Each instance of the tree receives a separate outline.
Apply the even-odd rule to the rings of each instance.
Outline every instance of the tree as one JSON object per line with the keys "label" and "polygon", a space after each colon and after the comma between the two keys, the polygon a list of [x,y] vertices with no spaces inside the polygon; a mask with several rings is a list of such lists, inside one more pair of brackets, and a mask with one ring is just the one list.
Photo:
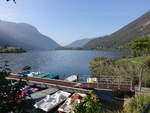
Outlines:
{"label": "tree", "polygon": [[112,64],[112,60],[106,57],[96,57],[98,58],[94,58],[90,63],[90,67],[89,67],[93,77],[99,77],[103,75],[107,75],[111,73],[111,72],[110,68],[108,71],[108,69]]}
{"label": "tree", "polygon": [[131,48],[130,46],[133,55],[136,56],[140,56],[144,54],[149,54],[150,52],[150,38],[144,38],[146,37],[142,38],[138,38],[132,41],[131,44]]}
{"label": "tree", "polygon": [[[16,0],[12,0],[14,2],[15,4],[16,2]],[[7,2],[10,1],[12,1],[10,0],[6,0]]]}
{"label": "tree", "polygon": [[15,81],[7,80],[6,77],[11,73],[11,69],[9,69],[8,61],[5,61],[1,63],[0,70],[0,113],[28,113],[24,111],[27,109],[25,108],[27,107],[23,107],[27,105],[27,102],[25,100],[21,99],[20,100],[21,90],[26,84],[26,82],[25,82],[20,79],[19,81]]}
{"label": "tree", "polygon": [[115,63],[115,60],[112,60],[108,58],[104,57],[98,57],[94,59],[90,62],[90,70],[92,74],[92,77],[94,77],[98,78],[99,81],[110,83],[118,83],[118,84],[127,82],[128,83],[132,81],[133,81],[133,83],[137,84],[138,82],[138,68],[134,66],[130,65],[119,65]]}
{"label": "tree", "polygon": [[72,112],[77,113],[102,113],[102,107],[98,98],[96,94],[94,93],[96,92],[91,91],[93,92],[91,92],[83,99],[83,103],[77,104],[79,103],[72,103],[72,108],[70,113],[74,113]]}

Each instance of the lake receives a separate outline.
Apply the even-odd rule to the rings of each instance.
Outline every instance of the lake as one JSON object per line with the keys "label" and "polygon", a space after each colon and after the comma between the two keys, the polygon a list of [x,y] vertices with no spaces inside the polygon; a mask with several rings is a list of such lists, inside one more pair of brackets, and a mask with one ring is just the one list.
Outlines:
{"label": "lake", "polygon": [[104,51],[86,50],[88,51],[78,50],[59,50],[55,51],[30,51],[26,53],[18,53],[0,54],[0,56],[1,58],[9,61],[10,68],[11,68],[13,72],[20,72],[23,67],[27,65],[29,65],[32,67],[32,71],[45,72],[58,73],[62,76],[59,78],[63,79],[68,76],[72,74],[77,74],[81,75],[80,78],[80,80],[84,80],[90,75],[89,68],[89,63],[93,58],[101,56],[105,56],[114,59],[115,59],[128,54],[125,52],[118,52]]}

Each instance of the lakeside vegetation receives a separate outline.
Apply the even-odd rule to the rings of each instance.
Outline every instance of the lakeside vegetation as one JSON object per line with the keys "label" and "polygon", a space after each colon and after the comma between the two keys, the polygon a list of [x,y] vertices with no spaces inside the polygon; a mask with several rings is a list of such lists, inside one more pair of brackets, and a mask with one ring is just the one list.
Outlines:
{"label": "lakeside vegetation", "polygon": [[[84,102],[82,103],[72,103],[72,107],[73,106],[70,113],[74,112],[75,113],[142,113],[142,111],[146,108],[148,104],[150,99],[150,95],[146,94],[138,94],[127,100],[126,101],[124,104],[125,105],[119,106],[113,103],[104,104],[101,100],[98,100],[97,95],[96,97],[95,93],[91,93],[86,97],[84,98]],[[150,113],[150,109],[149,111],[147,110],[148,111],[144,113]],[[114,107],[116,108],[113,108]]]}
{"label": "lakeside vegetation", "polygon": [[23,48],[11,46],[0,46],[0,53],[22,53],[27,51],[23,49]]}
{"label": "lakeside vegetation", "polygon": [[[132,57],[122,58],[115,60],[115,64],[119,65],[130,66],[140,66],[141,65],[150,59],[150,55],[146,56]],[[139,63],[134,63],[137,62]]]}
{"label": "lakeside vegetation", "polygon": [[[145,95],[141,94],[140,95],[136,95],[127,101],[125,105],[124,106],[123,112],[121,113],[142,113],[143,109],[147,106],[150,101],[150,95],[146,94]],[[150,109],[149,111],[145,112],[146,113],[150,113]]]}
{"label": "lakeside vegetation", "polygon": [[26,82],[21,80],[21,79],[18,81],[14,81],[14,82],[10,80],[7,80],[6,77],[11,73],[11,69],[9,68],[8,61],[1,61],[0,68],[0,113],[28,113],[24,110],[28,110],[26,109],[30,107],[29,102],[27,102],[27,101],[23,99],[21,101],[20,97],[21,93],[21,89],[23,89],[27,84]]}
{"label": "lakeside vegetation", "polygon": [[[139,86],[140,82],[141,82],[142,87],[150,87],[150,74],[149,76],[150,70],[150,39],[148,38],[142,38],[144,37],[133,40],[130,44],[130,49],[132,54],[129,56],[125,56],[122,58],[114,60],[110,59],[106,57],[98,57],[94,59],[90,62],[90,67],[89,67],[92,74],[92,77],[94,77],[98,78],[98,80],[102,79],[102,77],[110,77],[110,76],[114,77],[114,80],[116,80],[116,77],[119,77],[119,81],[122,82],[124,82],[126,78],[128,78],[133,81],[133,85],[135,85]],[[150,95],[144,94],[138,94],[140,95],[136,95],[129,99],[128,100],[125,104],[121,109],[116,109],[116,111],[110,111],[110,113],[141,113],[148,103],[149,103],[150,99]],[[150,111],[146,113],[150,113]]]}
{"label": "lakeside vegetation", "polygon": [[99,99],[93,90],[92,92],[90,92],[85,98],[84,96],[83,103],[79,103],[75,102],[72,103],[72,110],[71,108],[69,113],[102,113],[103,112],[102,108],[103,109]]}
{"label": "lakeside vegetation", "polygon": [[133,40],[131,43],[131,55],[124,58],[119,58],[121,59],[114,60],[104,57],[98,57],[94,59],[90,62],[90,70],[92,74],[93,77],[102,78],[100,77],[106,76],[104,77],[114,76],[115,79],[115,76],[120,77],[120,81],[123,81],[128,78],[133,81],[134,86],[135,85],[138,85],[139,80],[139,76],[142,75],[142,85],[146,87],[150,87],[150,75],[149,77],[150,69],[150,50],[149,52],[150,44],[150,39],[148,38],[140,38]]}

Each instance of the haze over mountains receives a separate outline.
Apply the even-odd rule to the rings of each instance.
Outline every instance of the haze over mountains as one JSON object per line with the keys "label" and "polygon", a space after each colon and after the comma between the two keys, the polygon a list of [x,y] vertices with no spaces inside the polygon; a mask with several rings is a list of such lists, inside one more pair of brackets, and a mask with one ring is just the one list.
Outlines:
{"label": "haze over mountains", "polygon": [[[129,43],[134,39],[140,37],[150,37],[150,11],[149,11],[134,21],[130,23],[124,27],[113,33],[109,35],[97,38],[89,39],[83,39],[75,41],[64,47],[67,48],[75,48],[92,49],[118,48],[123,47],[129,46]],[[46,36],[42,34],[34,27],[28,24],[22,23],[18,23],[2,21],[0,19],[0,46],[17,46],[21,47],[25,49],[51,49],[60,48],[62,47],[53,40]]]}
{"label": "haze over mountains", "polygon": [[42,34],[34,27],[28,24],[22,23],[17,23],[2,21],[0,19],[0,46],[17,46],[27,49],[52,49],[60,47],[60,45],[58,44],[53,40],[46,36]]}
{"label": "haze over mountains", "polygon": [[69,48],[75,48],[84,46],[86,44],[91,40],[93,39],[91,39],[85,38],[87,39],[83,39],[74,41],[70,44],[64,47]]}
{"label": "haze over mountains", "polygon": [[149,11],[146,13],[145,14],[134,21],[130,23],[124,27],[119,30],[115,32],[110,35],[102,37],[95,39],[94,39],[90,41],[86,44],[85,45],[83,48],[86,49],[94,49],[111,48],[116,48],[121,47],[128,46],[130,42],[136,38],[141,37],[150,37],[150,11]]}

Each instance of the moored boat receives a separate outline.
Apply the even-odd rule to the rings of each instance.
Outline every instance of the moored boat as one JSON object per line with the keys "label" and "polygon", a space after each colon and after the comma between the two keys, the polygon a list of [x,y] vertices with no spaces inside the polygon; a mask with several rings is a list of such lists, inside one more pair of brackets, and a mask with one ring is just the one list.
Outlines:
{"label": "moored boat", "polygon": [[38,77],[42,78],[55,79],[59,79],[59,77],[60,75],[56,73],[53,74],[49,73],[33,72],[28,71],[24,72],[23,72],[16,74],[21,76],[25,76],[29,77],[27,76],[32,77]]}
{"label": "moored boat", "polygon": [[45,77],[49,75],[49,73],[44,73],[36,75],[36,77],[40,77],[41,78]]}
{"label": "moored boat", "polygon": [[18,75],[23,76],[30,76],[31,77],[41,74],[41,72],[34,72],[26,71],[24,72],[18,73]]}
{"label": "moored boat", "polygon": [[17,73],[21,76],[31,76],[31,77],[35,75],[33,72],[28,71],[26,72]]}
{"label": "moored boat", "polygon": [[61,91],[59,91],[57,92],[52,95],[48,95],[43,99],[35,103],[34,107],[37,108],[42,109],[42,110],[47,112],[51,110],[59,105],[67,99],[71,94],[67,92]]}
{"label": "moored boat", "polygon": [[81,103],[84,96],[85,98],[86,94],[76,93],[74,94],[69,98],[65,101],[65,103],[58,108],[59,113],[66,113],[70,112],[71,107],[71,103],[74,102]]}
{"label": "moored boat", "polygon": [[28,96],[24,99],[28,99],[37,100],[44,98],[46,95],[50,95],[55,93],[60,89],[53,88],[49,88],[38,92],[33,93],[29,96]]}
{"label": "moored boat", "polygon": [[56,73],[52,74],[49,74],[43,78],[54,79],[59,79],[59,77],[60,75]]}
{"label": "moored boat", "polygon": [[72,75],[68,77],[65,79],[65,81],[74,82],[78,80],[78,75]]}

